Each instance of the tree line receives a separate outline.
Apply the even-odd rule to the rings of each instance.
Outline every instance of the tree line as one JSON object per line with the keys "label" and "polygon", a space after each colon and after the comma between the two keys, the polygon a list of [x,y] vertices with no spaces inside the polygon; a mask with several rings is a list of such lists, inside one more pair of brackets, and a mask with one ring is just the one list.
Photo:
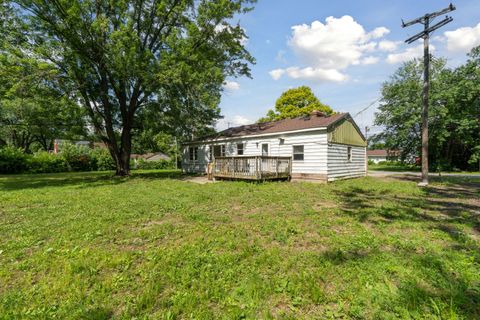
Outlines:
{"label": "tree line", "polygon": [[[457,67],[447,67],[447,61],[443,59],[432,58],[429,118],[429,161],[431,165],[431,170],[479,170],[480,162],[480,46],[471,50],[465,63]],[[382,98],[375,119],[375,125],[383,126],[384,131],[371,139],[373,143],[381,142],[389,149],[396,149],[401,150],[403,158],[409,155],[420,155],[421,145],[422,76],[423,70],[423,60],[416,59],[408,62],[398,69],[382,87]]]}

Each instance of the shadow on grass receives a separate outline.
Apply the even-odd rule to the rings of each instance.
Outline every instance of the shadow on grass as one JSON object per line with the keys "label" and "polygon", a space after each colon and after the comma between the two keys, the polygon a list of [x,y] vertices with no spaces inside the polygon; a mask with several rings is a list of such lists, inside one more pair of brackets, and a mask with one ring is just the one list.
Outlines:
{"label": "shadow on grass", "polygon": [[[421,194],[412,195],[408,192],[396,191],[395,182],[399,180],[406,181],[418,181],[418,177],[403,176],[391,179],[389,184],[379,190],[352,186],[336,193],[340,198],[340,211],[351,216],[360,222],[372,224],[402,222],[420,223],[428,228],[446,233],[453,243],[450,247],[453,251],[462,251],[467,253],[476,263],[480,263],[480,248],[472,235],[480,233],[480,180],[454,177],[432,179],[434,183],[427,188],[421,190]],[[424,286],[417,283],[404,283],[400,287],[399,303],[410,306],[408,308],[416,311],[419,305],[435,310],[444,315],[451,311],[460,314],[469,319],[480,319],[480,284],[471,282],[463,278],[448,266],[448,259],[445,255],[426,254],[420,254],[416,252],[403,252],[399,249],[400,254],[415,262],[423,273],[428,284]],[[366,260],[365,253],[359,254],[355,252],[329,252],[322,257],[335,264],[339,264]]]}
{"label": "shadow on grass", "polygon": [[72,186],[80,188],[88,188],[107,185],[117,185],[131,180],[140,179],[150,179],[154,180],[163,179],[180,179],[186,176],[179,170],[154,170],[148,171],[140,170],[138,171],[132,171],[132,175],[128,177],[116,177],[113,172],[86,172],[64,173],[42,174],[34,174],[6,175],[0,176],[0,190],[12,190],[35,189],[46,187],[63,187]]}

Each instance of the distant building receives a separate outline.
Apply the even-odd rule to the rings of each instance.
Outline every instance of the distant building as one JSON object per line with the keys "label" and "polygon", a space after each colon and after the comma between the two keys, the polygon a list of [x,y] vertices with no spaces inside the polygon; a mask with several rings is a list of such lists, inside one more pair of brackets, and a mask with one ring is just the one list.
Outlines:
{"label": "distant building", "polygon": [[130,157],[132,160],[137,161],[141,159],[145,160],[146,161],[157,161],[162,160],[169,161],[171,158],[169,156],[162,152],[153,152],[155,153],[137,154],[131,154]]}
{"label": "distant building", "polygon": [[367,150],[368,161],[374,161],[372,162],[376,163],[388,161],[398,161],[400,156],[400,152],[401,151],[397,150],[377,149],[379,150]]}

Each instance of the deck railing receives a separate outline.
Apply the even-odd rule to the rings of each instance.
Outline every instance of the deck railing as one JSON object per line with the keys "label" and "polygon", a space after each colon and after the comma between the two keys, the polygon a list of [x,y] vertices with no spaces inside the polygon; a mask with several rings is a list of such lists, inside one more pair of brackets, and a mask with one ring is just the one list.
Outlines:
{"label": "deck railing", "polygon": [[216,157],[213,166],[213,176],[217,178],[249,179],[254,180],[282,179],[289,178],[291,173],[291,157],[256,156],[236,156],[232,157]]}

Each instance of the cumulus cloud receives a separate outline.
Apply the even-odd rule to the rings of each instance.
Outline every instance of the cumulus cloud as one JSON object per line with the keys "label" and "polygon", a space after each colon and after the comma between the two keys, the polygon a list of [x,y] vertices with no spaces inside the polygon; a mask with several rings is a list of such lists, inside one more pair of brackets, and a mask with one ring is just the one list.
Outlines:
{"label": "cumulus cloud", "polygon": [[320,82],[341,82],[346,80],[347,76],[341,73],[335,69],[327,69],[307,67],[305,68],[294,67],[290,67],[285,70],[286,74],[290,77],[294,79],[303,79],[315,81]]}
{"label": "cumulus cloud", "polygon": [[[410,47],[406,49],[402,52],[389,54],[387,57],[386,61],[391,64],[394,64],[404,62],[411,60],[415,58],[419,58],[423,57],[423,44],[421,44],[415,47]],[[431,45],[430,46],[430,52],[436,51],[435,50],[435,46]]]}
{"label": "cumulus cloud", "polygon": [[236,91],[240,89],[240,85],[239,83],[235,81],[230,81],[228,80],[223,83],[223,88],[227,91],[231,92]]}
{"label": "cumulus cloud", "polygon": [[380,59],[377,57],[373,56],[370,56],[366,57],[361,60],[361,64],[366,65],[374,64],[378,62]]}
{"label": "cumulus cloud", "polygon": [[379,59],[368,55],[377,49],[377,43],[372,39],[378,39],[383,37],[391,31],[384,27],[379,27],[370,32],[368,32],[357,22],[350,16],[346,15],[340,18],[330,17],[326,18],[325,23],[318,21],[314,21],[309,25],[305,24],[292,26],[292,36],[289,41],[289,45],[305,67],[292,66],[291,68],[271,70],[270,74],[273,79],[277,80],[284,74],[297,79],[306,79],[320,81],[333,81],[337,82],[346,80],[347,76],[341,72],[351,65],[368,64],[376,63]]}
{"label": "cumulus cloud", "polygon": [[276,70],[271,70],[269,73],[272,78],[272,79],[277,80],[281,78],[281,77],[285,72],[285,70],[283,69],[274,69]]}
{"label": "cumulus cloud", "polygon": [[447,49],[452,52],[468,52],[474,47],[480,45],[480,23],[473,27],[464,27],[457,29],[453,31],[445,31],[444,35],[447,41]]}
{"label": "cumulus cloud", "polygon": [[221,119],[217,121],[216,125],[216,129],[219,130],[223,130],[232,127],[250,124],[254,122],[248,118],[245,117],[241,115],[234,115],[236,116]]}
{"label": "cumulus cloud", "polygon": [[383,40],[378,43],[378,48],[383,51],[391,52],[396,50],[400,42],[396,41]]}

